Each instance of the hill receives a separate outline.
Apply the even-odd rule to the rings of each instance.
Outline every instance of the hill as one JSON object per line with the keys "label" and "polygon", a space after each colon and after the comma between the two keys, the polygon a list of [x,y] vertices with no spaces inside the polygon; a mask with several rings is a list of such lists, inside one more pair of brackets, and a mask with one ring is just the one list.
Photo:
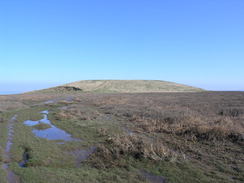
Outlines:
{"label": "hill", "polygon": [[160,92],[196,92],[203,91],[202,89],[189,86],[181,84],[170,82],[155,80],[83,80],[85,81],[80,81],[67,84],[62,87],[69,87],[69,91],[71,86],[77,90],[81,90],[85,92],[89,92],[108,93],[139,93]]}

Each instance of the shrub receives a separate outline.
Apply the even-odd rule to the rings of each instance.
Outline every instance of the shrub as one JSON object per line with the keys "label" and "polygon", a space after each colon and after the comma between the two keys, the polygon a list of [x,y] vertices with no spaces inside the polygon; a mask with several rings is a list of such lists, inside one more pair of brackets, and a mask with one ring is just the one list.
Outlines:
{"label": "shrub", "polygon": [[224,109],[220,110],[219,115],[224,116],[234,117],[238,117],[244,113],[243,110],[244,109],[238,108],[226,108],[228,109]]}

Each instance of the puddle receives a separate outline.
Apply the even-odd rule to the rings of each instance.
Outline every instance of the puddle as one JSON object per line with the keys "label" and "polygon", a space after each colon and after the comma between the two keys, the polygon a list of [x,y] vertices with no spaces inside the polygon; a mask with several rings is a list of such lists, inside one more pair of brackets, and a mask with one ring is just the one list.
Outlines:
{"label": "puddle", "polygon": [[45,101],[44,104],[55,104],[63,100],[64,101],[68,102],[72,102],[74,99],[74,97],[73,96],[69,96],[67,97],[63,97],[49,100]]}
{"label": "puddle", "polygon": [[155,175],[144,170],[141,170],[140,172],[142,176],[143,177],[147,180],[152,183],[167,183],[166,179],[164,177]]}
{"label": "puddle", "polygon": [[131,136],[135,133],[126,127],[123,127],[124,131],[129,135]]}
{"label": "puddle", "polygon": [[61,106],[63,107],[59,107],[58,109],[63,110],[67,110],[68,108],[68,106]]}
{"label": "puddle", "polygon": [[23,154],[23,159],[19,164],[19,166],[23,168],[28,166],[27,165],[27,164],[30,158],[29,152],[26,150],[25,151]]}
{"label": "puddle", "polygon": [[55,102],[54,100],[49,100],[45,102],[43,103],[45,104],[51,104]]}
{"label": "puddle", "polygon": [[[71,134],[70,134],[63,130],[58,128],[54,125],[51,122],[48,118],[48,111],[44,111],[40,112],[43,114],[43,119],[42,119],[38,121],[34,121],[28,120],[23,123],[27,126],[34,126],[40,124],[47,124],[51,127],[50,128],[44,129],[33,129],[32,131],[37,137],[46,139],[51,140],[71,141],[79,141],[79,139],[73,138],[72,138]],[[61,142],[60,142],[58,143],[63,143]]]}
{"label": "puddle", "polygon": [[68,98],[67,96],[65,100],[68,102],[72,102],[74,99],[74,97],[72,96],[68,96]]}
{"label": "puddle", "polygon": [[94,153],[95,152],[97,148],[94,146],[93,146],[87,149],[77,150],[76,150],[69,153],[70,155],[71,153],[72,157],[73,155],[76,161],[76,166],[79,167],[80,167],[81,163],[82,162],[88,159],[90,155]]}

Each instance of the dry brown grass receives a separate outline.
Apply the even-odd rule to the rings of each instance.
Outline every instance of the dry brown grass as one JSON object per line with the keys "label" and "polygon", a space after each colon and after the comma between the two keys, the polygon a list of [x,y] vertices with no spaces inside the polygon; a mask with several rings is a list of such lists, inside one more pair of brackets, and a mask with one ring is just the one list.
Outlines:
{"label": "dry brown grass", "polygon": [[198,115],[188,111],[181,111],[159,112],[151,111],[151,114],[132,114],[130,121],[136,124],[137,127],[142,128],[145,132],[152,133],[150,132],[163,133],[167,133],[187,136],[187,135],[194,139],[199,140],[219,140],[228,139],[234,141],[239,141],[243,140],[242,137],[243,129],[240,123],[234,123],[233,119],[229,117],[220,117],[218,116],[208,119],[208,117],[204,118],[204,116]]}
{"label": "dry brown grass", "polygon": [[[99,94],[83,93],[79,95],[72,95],[74,101],[70,102],[65,101],[55,104],[49,104],[60,109],[55,115],[56,118],[62,120],[72,127],[72,121],[76,124],[87,124],[91,121],[93,129],[101,128],[95,136],[99,139],[95,145],[98,149],[90,158],[91,165],[100,168],[105,168],[118,167],[127,168],[129,162],[149,162],[153,164],[157,162],[164,163],[164,160],[174,160],[176,164],[183,160],[192,163],[194,168],[198,168],[208,173],[209,178],[215,174],[220,177],[224,176],[227,181],[231,177],[236,176],[242,183],[244,169],[243,165],[244,127],[244,92],[205,92],[201,93],[159,93],[137,94]],[[49,99],[64,98],[69,95],[47,94],[31,94],[29,95],[22,95],[17,98],[1,99],[5,101],[9,100],[31,104],[38,102],[42,103]],[[106,121],[109,120],[109,126],[106,126]],[[104,129],[100,125],[105,125]],[[100,124],[96,127],[97,122]],[[103,123],[99,123],[101,119]]]}
{"label": "dry brown grass", "polygon": [[[98,145],[96,152],[91,159],[92,164],[96,167],[101,168],[110,168],[114,166],[125,166],[118,161],[124,158],[130,156],[136,159],[141,159],[146,158],[154,161],[169,160],[175,160],[179,156],[176,152],[172,151],[158,139],[152,141],[152,139],[148,139],[144,137],[135,135],[116,135],[112,136],[107,136],[106,142]],[[102,135],[104,135],[104,130],[102,130]]]}
{"label": "dry brown grass", "polygon": [[94,120],[100,115],[97,111],[93,110],[91,110],[81,105],[73,105],[72,107],[67,109],[68,110],[62,110],[55,115],[57,119],[69,119],[86,120]]}
{"label": "dry brown grass", "polygon": [[244,116],[244,97],[244,93],[236,93],[236,96],[231,93],[224,93],[224,92],[217,96],[216,93],[180,94],[152,94],[130,95],[126,94],[122,95],[106,95],[102,97],[93,98],[92,101],[95,105],[99,107],[107,113],[115,114],[115,116],[122,117],[134,124],[136,128],[141,129],[145,132],[150,133],[165,133],[174,134],[187,137],[187,136],[197,140],[230,140],[234,142],[238,142],[243,141],[244,128],[244,124],[243,120]]}
{"label": "dry brown grass", "polygon": [[154,160],[160,160],[165,159],[165,158],[170,156],[171,152],[170,151],[167,147],[163,145],[163,143],[156,139],[153,143],[151,140],[151,142],[147,139],[134,135],[116,135],[118,136],[110,137],[107,139],[107,143],[111,145],[113,154],[117,156],[127,154],[131,155],[137,159],[140,158],[148,158]]}
{"label": "dry brown grass", "polygon": [[119,122],[124,130],[124,133],[119,135],[108,135],[107,129],[100,129],[99,133],[107,139],[104,143],[100,143],[96,152],[90,159],[92,165],[99,168],[126,167],[126,163],[123,161],[127,156],[136,160],[145,159],[153,162],[164,162],[164,160],[173,160],[177,163],[182,162],[190,162],[196,167],[209,173],[213,172],[227,178],[236,174],[241,179],[243,173],[244,120],[244,92],[206,92],[204,93],[176,93],[146,94],[100,94],[86,95],[81,103],[92,105],[101,113],[115,117]]}

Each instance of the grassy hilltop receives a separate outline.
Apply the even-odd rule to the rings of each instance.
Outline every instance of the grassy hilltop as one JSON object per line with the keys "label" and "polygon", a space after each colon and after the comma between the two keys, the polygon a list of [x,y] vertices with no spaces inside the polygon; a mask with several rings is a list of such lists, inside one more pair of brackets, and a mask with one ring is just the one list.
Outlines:
{"label": "grassy hilltop", "polygon": [[115,92],[118,93],[138,93],[159,92],[193,92],[202,91],[202,89],[196,88],[189,86],[181,84],[179,84],[171,82],[155,80],[83,80],[85,81],[80,81],[64,85],[66,86],[75,87],[81,89],[82,91],[89,92],[113,93]]}

